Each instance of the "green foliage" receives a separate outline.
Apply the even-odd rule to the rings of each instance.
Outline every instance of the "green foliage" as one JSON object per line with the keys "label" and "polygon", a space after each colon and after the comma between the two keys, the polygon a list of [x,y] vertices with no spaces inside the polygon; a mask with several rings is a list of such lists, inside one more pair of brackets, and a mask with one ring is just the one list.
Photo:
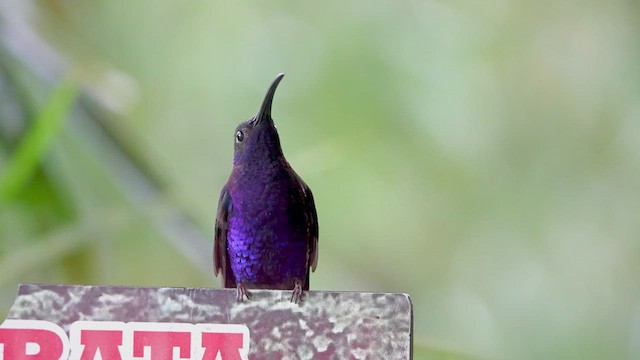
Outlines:
{"label": "green foliage", "polygon": [[414,350],[413,355],[415,360],[481,360],[478,358],[470,355],[457,352],[445,349],[438,348],[422,345],[414,345]]}
{"label": "green foliage", "polygon": [[32,126],[22,139],[20,145],[11,158],[0,177],[0,207],[16,195],[28,184],[47,151],[52,141],[60,131],[62,123],[75,99],[78,87],[70,81],[63,81],[54,91],[47,102],[40,111]]}

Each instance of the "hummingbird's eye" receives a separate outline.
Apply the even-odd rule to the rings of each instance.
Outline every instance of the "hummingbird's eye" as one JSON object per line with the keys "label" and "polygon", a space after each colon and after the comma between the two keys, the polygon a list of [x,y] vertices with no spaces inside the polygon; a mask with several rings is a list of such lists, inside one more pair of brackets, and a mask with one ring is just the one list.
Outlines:
{"label": "hummingbird's eye", "polygon": [[240,130],[239,129],[236,133],[236,138],[237,142],[242,142],[244,139],[244,133]]}

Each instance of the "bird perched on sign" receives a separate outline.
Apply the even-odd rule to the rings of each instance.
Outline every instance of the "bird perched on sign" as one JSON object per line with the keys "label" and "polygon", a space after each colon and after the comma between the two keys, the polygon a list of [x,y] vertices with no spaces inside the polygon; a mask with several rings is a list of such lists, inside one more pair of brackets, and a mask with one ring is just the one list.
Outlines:
{"label": "bird perched on sign", "polygon": [[239,124],[235,131],[235,145],[232,172],[220,195],[215,225],[214,260],[214,275],[222,274],[222,283],[225,288],[237,288],[238,302],[250,297],[248,288],[293,290],[291,301],[297,303],[301,301],[303,290],[309,290],[309,273],[316,268],[318,257],[318,221],[312,192],[302,179],[295,172],[285,158],[271,113],[272,103],[276,88],[285,75],[281,73],[273,81],[257,114],[252,118]]}

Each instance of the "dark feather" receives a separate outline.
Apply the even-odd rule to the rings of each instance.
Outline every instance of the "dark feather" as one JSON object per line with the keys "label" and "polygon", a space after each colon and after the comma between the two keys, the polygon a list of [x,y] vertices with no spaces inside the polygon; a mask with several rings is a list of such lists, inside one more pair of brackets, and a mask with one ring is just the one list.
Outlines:
{"label": "dark feather", "polygon": [[231,198],[225,185],[221,190],[215,224],[214,255],[214,273],[216,276],[222,271],[222,286],[226,288],[236,287],[235,280],[231,271],[227,250],[227,242],[228,222],[229,214],[231,210]]}
{"label": "dark feather", "polygon": [[[302,179],[298,175],[298,180],[302,186],[305,198],[303,211],[306,219],[306,227],[308,231],[308,235],[307,237],[309,244],[308,262],[309,270],[313,271],[316,269],[318,260],[318,243],[319,231],[317,215],[313,195],[310,189]],[[305,286],[307,291],[309,286],[308,275],[309,271],[307,273],[307,280]]]}

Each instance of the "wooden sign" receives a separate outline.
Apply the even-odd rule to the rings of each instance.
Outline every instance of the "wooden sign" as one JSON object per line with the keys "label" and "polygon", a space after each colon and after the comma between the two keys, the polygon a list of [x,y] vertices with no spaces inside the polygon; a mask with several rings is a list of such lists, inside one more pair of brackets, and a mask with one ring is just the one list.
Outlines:
{"label": "wooden sign", "polygon": [[214,360],[245,359],[412,359],[412,308],[409,296],[405,294],[309,291],[305,293],[301,304],[290,303],[291,291],[251,290],[252,299],[238,304],[235,289],[117,287],[113,286],[21,285],[16,300],[0,330],[0,360],[177,360],[181,359]]}

